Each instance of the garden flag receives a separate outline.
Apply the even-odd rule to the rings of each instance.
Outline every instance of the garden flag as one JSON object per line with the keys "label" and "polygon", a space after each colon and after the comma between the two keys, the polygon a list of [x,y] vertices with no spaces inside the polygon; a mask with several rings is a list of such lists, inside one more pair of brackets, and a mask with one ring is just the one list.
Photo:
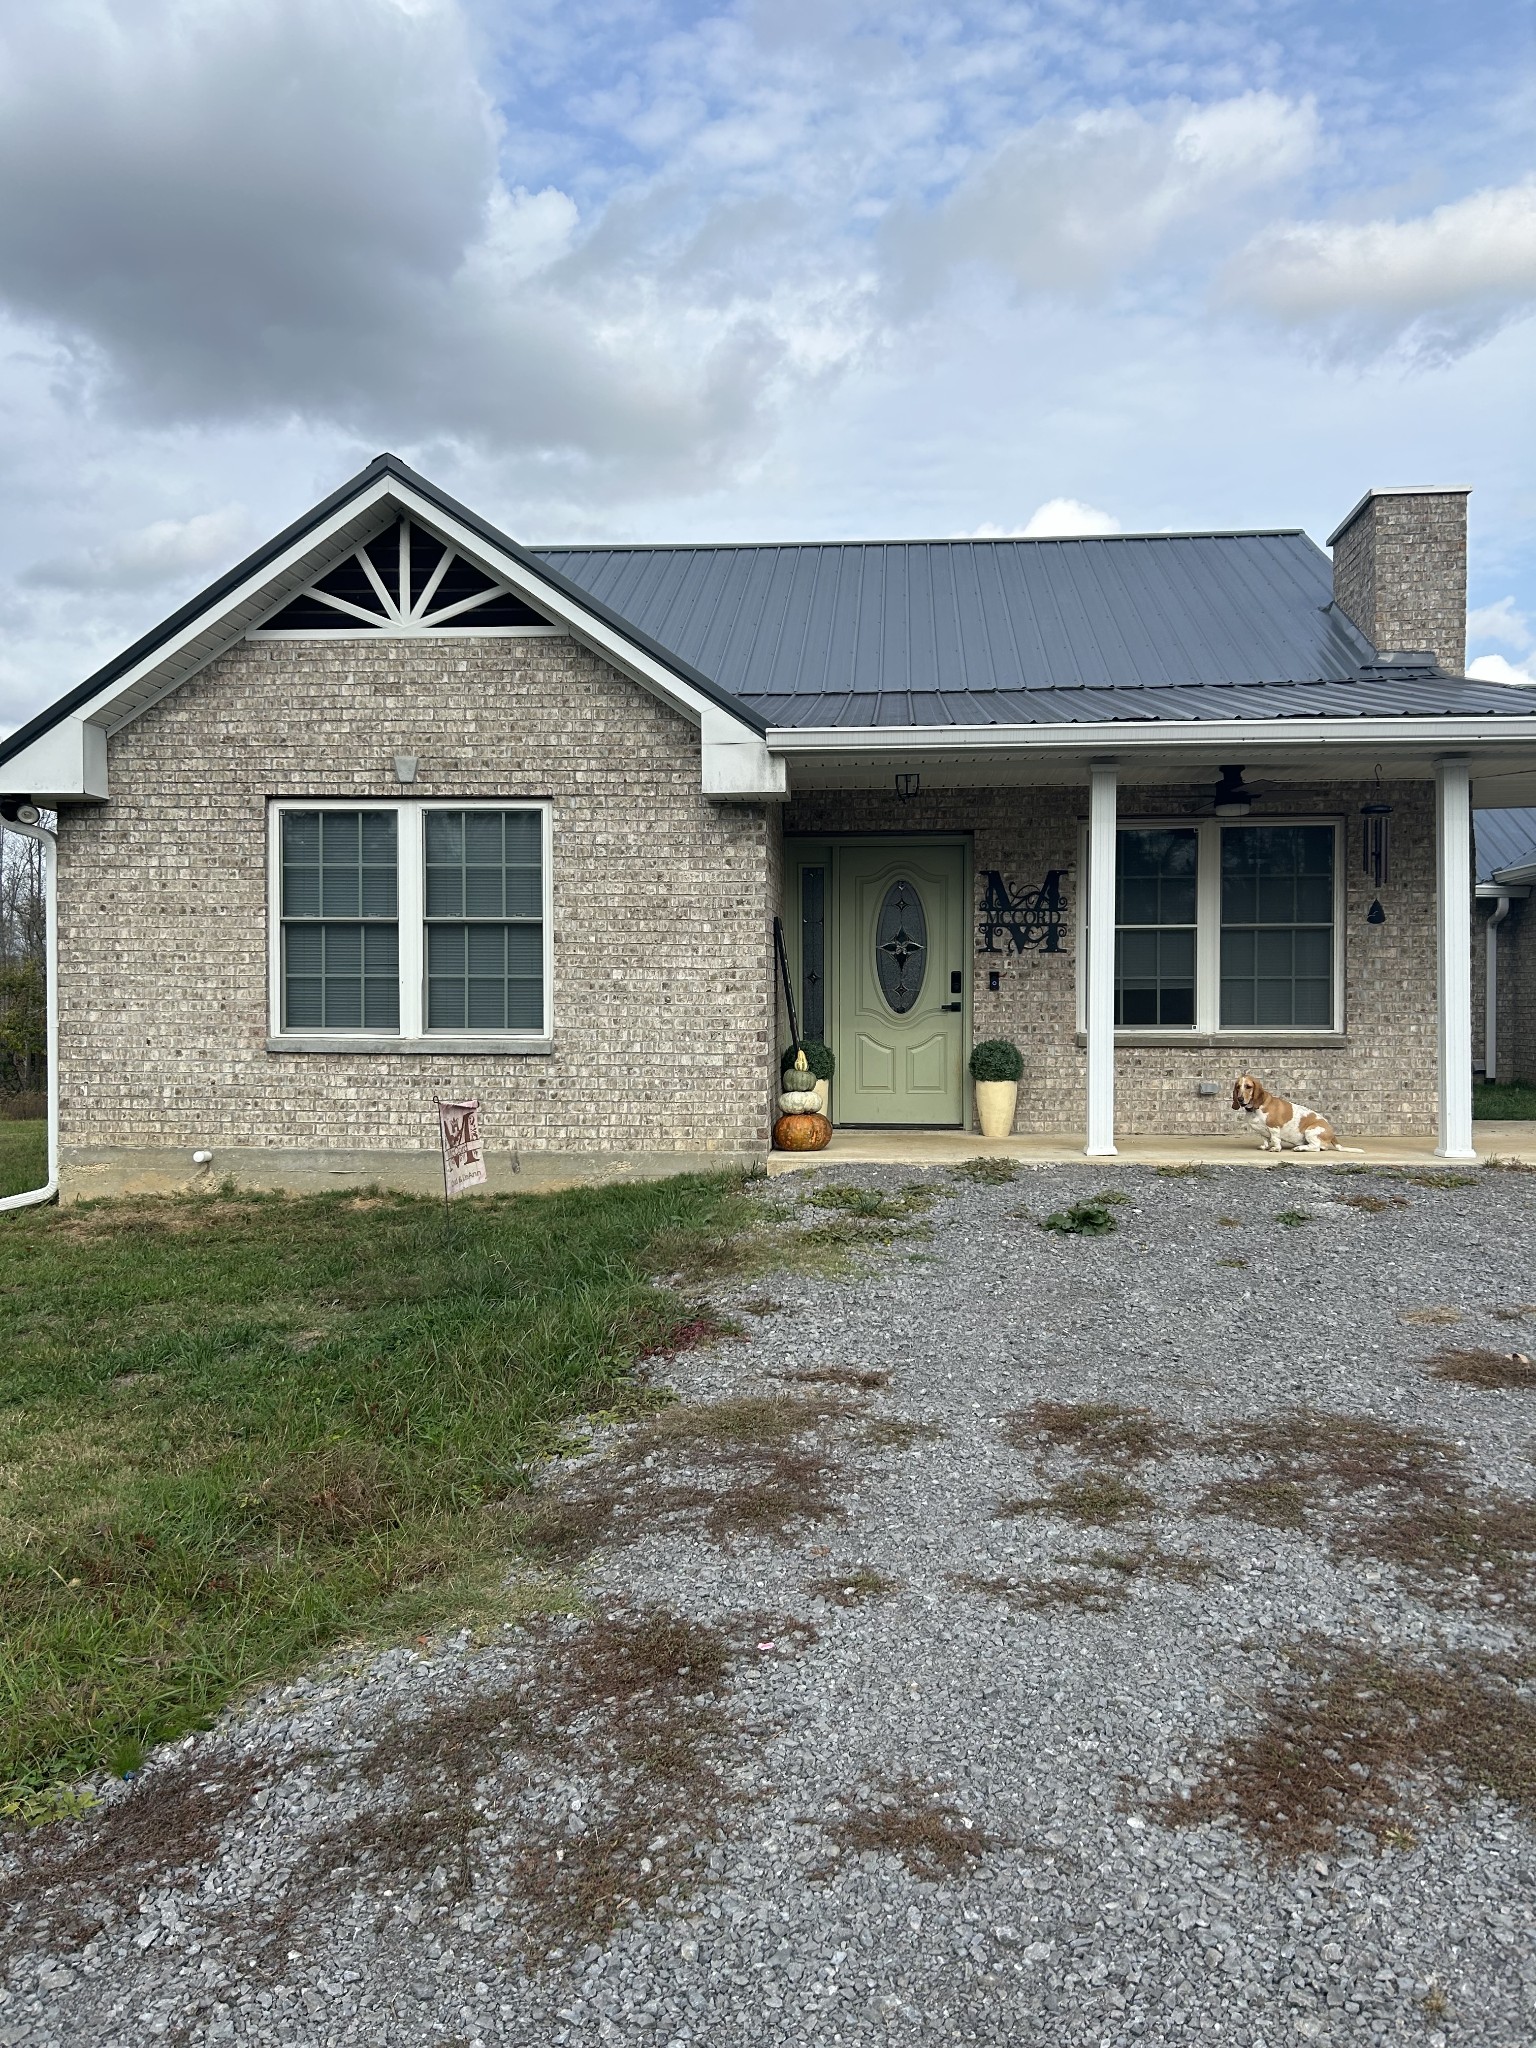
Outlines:
{"label": "garden flag", "polygon": [[480,1131],[478,1100],[447,1102],[438,1099],[437,1104],[443,1160],[445,1199],[451,1199],[488,1180]]}

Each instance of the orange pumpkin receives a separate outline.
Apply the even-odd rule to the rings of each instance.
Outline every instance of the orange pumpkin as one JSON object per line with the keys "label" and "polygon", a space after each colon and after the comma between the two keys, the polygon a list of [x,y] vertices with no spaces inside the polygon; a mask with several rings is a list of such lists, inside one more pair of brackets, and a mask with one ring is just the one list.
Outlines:
{"label": "orange pumpkin", "polygon": [[822,1149],[829,1143],[832,1131],[830,1120],[819,1113],[789,1113],[778,1118],[773,1129],[773,1142],[776,1148],[787,1151],[814,1151]]}

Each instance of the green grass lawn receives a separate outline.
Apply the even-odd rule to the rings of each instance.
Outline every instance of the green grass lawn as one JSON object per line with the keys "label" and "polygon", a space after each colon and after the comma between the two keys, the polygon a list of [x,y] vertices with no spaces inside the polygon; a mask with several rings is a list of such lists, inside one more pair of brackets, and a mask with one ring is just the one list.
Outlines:
{"label": "green grass lawn", "polygon": [[0,1120],[0,1197],[41,1187],[47,1180],[47,1127],[45,1121],[22,1121]]}
{"label": "green grass lawn", "polygon": [[1516,1083],[1480,1084],[1473,1085],[1473,1119],[1521,1120],[1536,1120],[1536,1085]]}
{"label": "green grass lawn", "polygon": [[351,1637],[377,1638],[461,1613],[501,1581],[510,1551],[506,1502],[522,1489],[529,1461],[557,1445],[571,1416],[625,1402],[635,1359],[697,1312],[651,1277],[663,1236],[665,1267],[734,1229],[745,1208],[736,1178],[719,1176],[458,1203],[448,1225],[440,1203],[396,1196],[232,1197],[102,1203],[0,1216],[0,1469],[0,1789],[51,1786],[102,1764],[131,1768],[147,1745],[204,1722],[238,1689]]}

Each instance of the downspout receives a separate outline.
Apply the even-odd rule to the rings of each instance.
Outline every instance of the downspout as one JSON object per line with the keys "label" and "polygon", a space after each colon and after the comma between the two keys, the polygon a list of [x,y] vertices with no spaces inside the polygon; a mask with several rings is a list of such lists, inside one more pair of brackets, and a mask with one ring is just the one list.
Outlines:
{"label": "downspout", "polygon": [[6,818],[0,829],[34,840],[43,847],[45,906],[45,944],[48,1176],[46,1185],[39,1189],[0,1198],[0,1212],[49,1202],[57,1198],[59,1183],[60,1134],[59,1129],[59,1067],[58,1060],[59,1020],[57,976],[58,956],[57,912],[57,847],[55,835],[41,825],[22,824]]}
{"label": "downspout", "polygon": [[1491,1084],[1497,1079],[1498,934],[1497,928],[1509,914],[1512,899],[1508,893],[1500,893],[1485,926],[1485,1046],[1484,1079]]}

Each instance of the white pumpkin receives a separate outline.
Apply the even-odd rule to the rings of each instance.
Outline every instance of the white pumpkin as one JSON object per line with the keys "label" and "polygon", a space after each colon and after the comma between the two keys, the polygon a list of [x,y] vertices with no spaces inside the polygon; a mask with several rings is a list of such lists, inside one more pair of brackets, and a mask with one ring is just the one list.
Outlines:
{"label": "white pumpkin", "polygon": [[801,1091],[787,1088],[778,1098],[778,1106],[781,1113],[788,1115],[817,1113],[819,1100],[814,1088]]}

